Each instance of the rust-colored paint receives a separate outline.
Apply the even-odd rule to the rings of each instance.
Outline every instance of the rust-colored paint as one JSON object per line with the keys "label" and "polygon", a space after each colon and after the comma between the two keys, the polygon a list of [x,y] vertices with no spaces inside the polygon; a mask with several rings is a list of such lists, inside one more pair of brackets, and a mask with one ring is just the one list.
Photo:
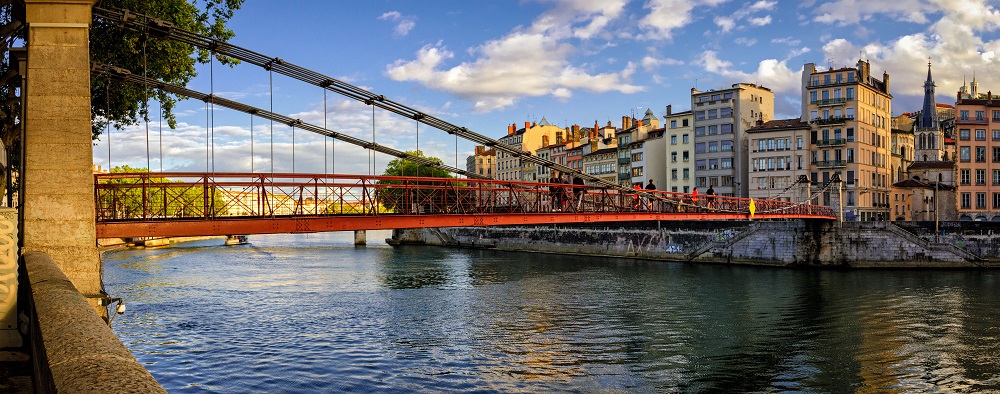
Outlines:
{"label": "rust-colored paint", "polygon": [[[313,216],[258,218],[218,218],[210,220],[160,220],[97,222],[97,238],[125,238],[155,236],[196,236],[250,234],[296,233],[436,227],[489,226],[570,223],[589,223],[635,221],[730,220],[747,220],[747,214],[731,213],[592,213],[583,214],[577,213],[496,214],[460,215],[391,215],[369,216]],[[836,220],[833,216],[793,214],[755,214],[755,220],[776,219],[807,219]]]}

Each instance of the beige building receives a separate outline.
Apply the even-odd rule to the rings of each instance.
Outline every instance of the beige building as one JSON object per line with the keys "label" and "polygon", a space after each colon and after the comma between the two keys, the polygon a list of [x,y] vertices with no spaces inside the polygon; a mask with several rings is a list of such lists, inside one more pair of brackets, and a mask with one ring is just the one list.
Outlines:
{"label": "beige building", "polygon": [[[914,130],[915,124],[909,113],[905,113],[902,115],[893,117],[891,123],[891,139],[890,148],[891,156],[892,182],[899,182],[907,179],[909,175],[907,170],[911,164],[915,161],[915,137]],[[943,137],[940,142],[943,144]]]}
{"label": "beige building", "polygon": [[470,155],[467,159],[467,171],[473,173],[490,178],[494,177],[496,173],[496,150],[492,148],[487,149],[483,146],[476,146],[474,155]]}
{"label": "beige building", "polygon": [[907,171],[911,176],[904,180],[893,184],[891,207],[892,216],[894,220],[918,221],[952,221],[957,220],[956,208],[955,173],[955,163],[947,161],[917,161],[910,165]]}
{"label": "beige building", "polygon": [[[498,141],[514,148],[534,154],[538,149],[555,141],[565,130],[550,124],[544,117],[537,125],[526,121],[524,129],[516,129],[516,125],[508,125],[508,133]],[[526,174],[522,172],[529,163],[522,163],[519,158],[503,151],[497,151],[496,166],[497,180],[517,180],[524,181],[526,176],[532,176],[536,174]]]}
{"label": "beige building", "polygon": [[[891,100],[889,76],[885,71],[881,80],[872,77],[869,62],[859,60],[855,68],[843,68],[818,71],[813,63],[805,63],[802,75],[802,119],[812,124],[809,142],[810,156],[810,179],[821,186],[827,183],[835,173],[844,180],[844,208],[859,220],[885,220],[890,218],[889,206],[892,178],[890,145],[891,137]],[[828,192],[821,196],[819,203],[830,206],[833,200]]]}
{"label": "beige building", "polygon": [[799,182],[799,178],[809,174],[808,151],[806,142],[811,130],[810,125],[797,118],[758,122],[758,125],[747,130],[749,137],[749,157],[750,183],[749,198],[774,199],[785,201],[802,202],[809,198],[810,186],[807,182]]}
{"label": "beige building", "polygon": [[757,120],[767,121],[773,119],[774,107],[774,94],[770,89],[753,84],[737,83],[728,89],[714,90],[704,92],[691,88],[691,106],[693,114],[694,141],[695,187],[701,188],[702,193],[711,185],[717,195],[747,197],[749,188],[749,172],[746,167],[749,162],[748,139],[746,130],[754,126]]}
{"label": "beige building", "polygon": [[693,114],[690,110],[673,114],[671,105],[667,105],[664,123],[665,155],[665,160],[667,168],[665,181],[662,185],[658,184],[659,188],[669,191],[687,193],[694,187],[694,162],[693,158],[694,142]]}
{"label": "beige building", "polygon": [[609,147],[593,151],[588,154],[583,155],[582,161],[584,168],[584,173],[595,176],[606,182],[614,183],[618,182],[617,177],[618,165],[617,160],[618,152],[617,147]]}

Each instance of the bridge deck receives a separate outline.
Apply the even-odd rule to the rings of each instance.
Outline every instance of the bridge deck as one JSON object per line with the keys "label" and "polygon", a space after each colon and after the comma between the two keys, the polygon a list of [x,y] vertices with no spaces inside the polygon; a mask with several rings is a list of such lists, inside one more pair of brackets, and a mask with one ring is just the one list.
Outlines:
{"label": "bridge deck", "polygon": [[177,236],[320,232],[334,231],[430,227],[517,225],[667,220],[800,219],[835,220],[833,210],[827,207],[772,200],[755,200],[718,196],[711,198],[657,191],[636,191],[627,193],[607,188],[546,183],[464,179],[311,174],[167,173],[134,173],[130,174],[100,174],[95,176],[97,236],[101,238],[150,236]]}

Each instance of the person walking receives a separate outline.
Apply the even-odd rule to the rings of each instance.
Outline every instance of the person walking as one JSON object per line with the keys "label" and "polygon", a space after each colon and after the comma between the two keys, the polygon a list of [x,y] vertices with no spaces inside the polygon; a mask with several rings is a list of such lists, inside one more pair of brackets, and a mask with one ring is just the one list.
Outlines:
{"label": "person walking", "polygon": [[715,193],[714,189],[712,185],[710,185],[708,190],[706,192],[706,198],[707,204],[709,208],[714,208]]}
{"label": "person walking", "polygon": [[[649,191],[653,191],[657,189],[653,182],[651,178],[645,187],[645,189]],[[652,210],[654,204],[656,204],[655,201],[650,201],[650,197],[643,197],[646,202],[647,207],[651,210]]]}
{"label": "person walking", "polygon": [[572,181],[573,187],[574,202],[575,210],[579,211],[581,207],[585,190],[585,184],[583,179],[578,174],[574,176]]}
{"label": "person walking", "polygon": [[698,204],[698,191],[697,187],[695,187],[692,192],[691,195],[691,200],[693,205],[697,206]]}
{"label": "person walking", "polygon": [[[554,185],[549,187],[550,193],[551,205],[551,210],[557,212],[561,212],[563,205],[563,194],[564,192],[561,186]],[[549,183],[555,184],[559,184],[563,183],[560,175],[558,171],[554,171]]]}

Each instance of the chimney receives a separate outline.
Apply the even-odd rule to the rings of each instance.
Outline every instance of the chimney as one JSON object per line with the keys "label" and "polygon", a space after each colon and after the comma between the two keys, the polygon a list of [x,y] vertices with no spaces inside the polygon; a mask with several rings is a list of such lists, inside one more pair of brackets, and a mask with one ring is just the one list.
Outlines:
{"label": "chimney", "polygon": [[764,120],[763,122],[762,118],[758,118],[757,122],[756,120],[756,125],[758,126],[762,126],[764,124]]}
{"label": "chimney", "polygon": [[642,127],[643,123],[642,124],[642,120],[638,120],[636,126],[637,127]]}
{"label": "chimney", "polygon": [[543,135],[542,138],[542,146],[545,147],[550,145],[549,142],[549,136],[547,135]]}
{"label": "chimney", "polygon": [[672,115],[672,105],[668,104],[666,107],[666,115]]}
{"label": "chimney", "polygon": [[513,124],[509,125],[508,126],[508,135],[513,135],[515,132],[515,125]]}
{"label": "chimney", "polygon": [[889,94],[890,92],[890,82],[889,75],[886,70],[883,73],[883,80],[885,89],[885,93]]}
{"label": "chimney", "polygon": [[525,123],[525,128],[526,132],[531,126],[531,123],[527,121]]}
{"label": "chimney", "polygon": [[485,150],[485,146],[479,145],[478,144],[475,148],[475,153],[478,157],[478,155],[482,155]]}
{"label": "chimney", "polygon": [[576,140],[577,138],[582,136],[579,135],[580,129],[579,125],[574,124],[572,127],[572,133],[570,137],[568,139],[572,140]]}
{"label": "chimney", "polygon": [[622,122],[621,120],[622,128],[622,129],[626,129],[629,128],[628,119],[628,117],[626,116],[622,116]]}

